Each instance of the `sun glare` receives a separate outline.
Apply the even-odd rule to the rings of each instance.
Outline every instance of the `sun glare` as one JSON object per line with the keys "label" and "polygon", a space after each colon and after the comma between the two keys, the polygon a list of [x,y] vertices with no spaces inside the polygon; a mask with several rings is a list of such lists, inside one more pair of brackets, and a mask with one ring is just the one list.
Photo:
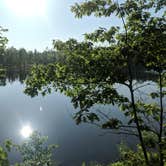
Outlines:
{"label": "sun glare", "polygon": [[33,132],[32,128],[28,125],[27,126],[23,126],[20,132],[23,137],[26,138],[30,137],[30,136],[32,133]]}
{"label": "sun glare", "polygon": [[16,14],[20,16],[44,16],[46,12],[46,0],[6,0],[7,5],[10,10]]}

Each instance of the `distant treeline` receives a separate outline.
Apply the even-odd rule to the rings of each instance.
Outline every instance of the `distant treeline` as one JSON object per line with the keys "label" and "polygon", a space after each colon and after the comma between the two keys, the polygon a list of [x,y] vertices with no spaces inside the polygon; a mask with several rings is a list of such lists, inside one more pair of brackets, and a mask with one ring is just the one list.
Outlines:
{"label": "distant treeline", "polygon": [[[0,54],[0,68],[3,66],[6,70],[6,78],[2,77],[4,81],[7,77],[9,81],[14,81],[14,80],[19,78],[19,79],[22,83],[28,73],[30,68],[33,64],[45,64],[52,63],[60,61],[65,63],[64,57],[65,58],[67,57],[65,56],[59,52],[57,52],[54,50],[50,50],[46,49],[46,50],[42,52],[36,51],[38,50],[31,51],[27,51],[27,50],[23,48],[19,49],[13,48],[15,47],[11,47],[6,49],[4,54]],[[138,80],[141,80],[148,79],[146,80],[157,79],[153,76],[155,76],[155,73],[151,72],[145,73],[147,72],[144,67],[140,64],[133,64],[132,67],[133,77]],[[128,72],[124,70],[124,73]]]}
{"label": "distant treeline", "polygon": [[57,53],[55,51],[51,50],[46,50],[42,52],[38,52],[37,50],[31,51],[27,51],[27,50],[23,48],[19,49],[17,49],[13,47],[9,48],[8,47],[3,55],[0,55],[0,65],[5,66],[23,66],[21,67],[28,66],[34,64],[46,64],[54,62],[57,60]]}

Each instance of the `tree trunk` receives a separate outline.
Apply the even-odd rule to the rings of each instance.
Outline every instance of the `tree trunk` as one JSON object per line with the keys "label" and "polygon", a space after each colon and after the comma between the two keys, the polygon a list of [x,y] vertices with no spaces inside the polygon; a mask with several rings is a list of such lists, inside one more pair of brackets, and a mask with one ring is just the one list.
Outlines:
{"label": "tree trunk", "polygon": [[148,166],[150,165],[149,162],[146,148],[144,142],[140,126],[138,118],[137,111],[135,104],[134,94],[132,86],[130,88],[131,98],[132,106],[134,114],[134,120],[136,124],[139,137],[140,142],[144,155],[145,160],[147,165]]}
{"label": "tree trunk", "polygon": [[129,87],[131,98],[132,106],[134,114],[134,121],[135,121],[138,133],[138,135],[140,142],[143,152],[146,164],[148,166],[150,165],[149,162],[146,148],[144,142],[141,129],[140,126],[138,118],[137,111],[135,103],[134,93],[133,86],[133,81],[132,68],[132,64],[130,55],[127,55],[128,70],[129,76],[130,77],[129,80]]}

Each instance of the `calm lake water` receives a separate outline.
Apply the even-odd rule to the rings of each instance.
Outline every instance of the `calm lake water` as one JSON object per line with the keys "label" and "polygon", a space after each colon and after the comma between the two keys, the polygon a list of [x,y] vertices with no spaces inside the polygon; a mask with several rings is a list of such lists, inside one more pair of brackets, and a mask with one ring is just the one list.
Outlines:
{"label": "calm lake water", "polygon": [[[131,147],[135,147],[137,141],[135,137],[120,135],[116,135],[105,133],[104,131],[89,124],[76,125],[74,120],[73,120],[72,116],[75,111],[69,98],[59,93],[53,93],[45,97],[40,96],[33,98],[26,96],[23,92],[25,85],[22,83],[24,78],[24,74],[20,75],[15,75],[13,76],[11,72],[9,76],[8,74],[8,79],[1,81],[0,92],[0,140],[1,142],[7,138],[11,138],[15,143],[21,143],[24,139],[20,133],[21,128],[26,125],[30,125],[34,131],[35,129],[43,134],[41,135],[47,135],[49,144],[58,144],[59,148],[55,151],[54,158],[63,166],[79,166],[84,161],[88,162],[91,161],[96,161],[106,163],[117,160],[119,155],[118,154],[118,146],[122,141],[127,143]],[[96,108],[102,110],[110,111],[113,117],[119,117],[125,120],[125,117],[118,111],[116,107],[98,105]],[[19,156],[15,153],[11,153],[10,156],[12,162],[20,160]],[[117,84],[117,88],[119,88],[122,93],[128,93],[125,88],[121,87]],[[150,86],[151,90],[154,88]]]}

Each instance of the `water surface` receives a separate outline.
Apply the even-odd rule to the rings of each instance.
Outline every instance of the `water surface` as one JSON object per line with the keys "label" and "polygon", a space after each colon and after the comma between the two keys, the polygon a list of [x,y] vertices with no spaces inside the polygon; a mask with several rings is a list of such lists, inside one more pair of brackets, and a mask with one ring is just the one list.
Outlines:
{"label": "water surface", "polygon": [[[26,125],[30,125],[33,129],[39,131],[44,135],[48,136],[50,144],[54,143],[59,145],[59,148],[55,151],[54,158],[63,166],[79,166],[84,161],[88,162],[91,161],[96,161],[104,163],[107,163],[111,161],[115,161],[119,158],[118,151],[118,146],[122,141],[126,142],[129,146],[134,148],[137,142],[136,138],[131,136],[117,135],[112,134],[104,132],[100,129],[90,124],[86,124],[76,125],[74,120],[73,120],[72,116],[75,111],[69,98],[59,93],[55,92],[45,97],[39,96],[32,98],[28,96],[23,93],[25,86],[23,83],[24,75],[20,78],[20,75],[11,76],[7,79],[3,80],[3,86],[0,86],[0,140],[1,142],[7,138],[11,138],[14,142],[19,143],[25,140],[20,133],[21,128]],[[112,117],[119,117],[125,121],[125,117],[120,113],[116,107],[99,105],[95,107],[101,110],[110,111]],[[16,154],[10,154],[12,162],[20,160]],[[128,93],[124,87],[118,87],[118,84],[116,88],[120,88],[122,93]]]}

